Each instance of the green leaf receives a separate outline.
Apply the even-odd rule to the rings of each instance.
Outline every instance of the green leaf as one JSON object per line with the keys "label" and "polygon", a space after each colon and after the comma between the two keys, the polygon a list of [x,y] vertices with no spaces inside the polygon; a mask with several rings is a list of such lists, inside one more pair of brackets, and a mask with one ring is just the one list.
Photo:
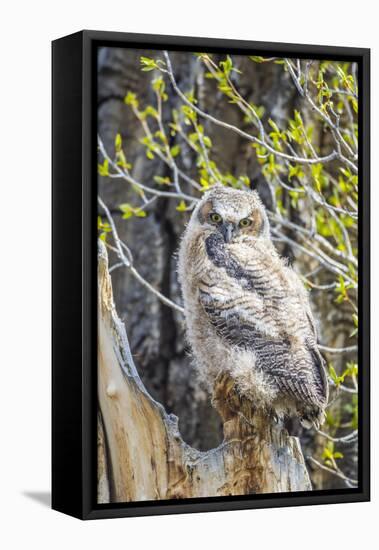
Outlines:
{"label": "green leaf", "polygon": [[330,364],[329,367],[329,373],[331,378],[336,385],[338,385],[338,383],[337,383],[339,378],[332,364]]}
{"label": "green leaf", "polygon": [[171,156],[175,158],[177,156],[178,156],[181,150],[180,146],[178,145],[174,145],[170,150]]}
{"label": "green leaf", "polygon": [[124,219],[129,219],[134,216],[139,217],[146,217],[146,212],[139,207],[133,207],[131,204],[127,203],[123,203],[118,206],[123,214],[122,217]]}
{"label": "green leaf", "polygon": [[158,111],[152,106],[150,105],[146,107],[146,108],[141,114],[143,118],[147,118],[145,117],[150,116],[157,119],[159,118]]}
{"label": "green leaf", "polygon": [[303,126],[303,121],[301,115],[299,111],[295,110],[294,113],[295,122],[300,126]]}
{"label": "green leaf", "polygon": [[128,203],[123,203],[119,205],[120,210],[123,212],[131,211],[132,210],[132,206]]}
{"label": "green leaf", "polygon": [[138,108],[139,103],[138,102],[136,94],[130,91],[128,91],[124,99],[124,103],[127,105],[137,108]]}
{"label": "green leaf", "polygon": [[191,108],[187,105],[183,105],[181,108],[182,111],[186,118],[185,117],[185,122],[186,124],[190,124],[191,120],[192,122],[196,121],[196,112]]}
{"label": "green leaf", "polygon": [[155,60],[147,57],[141,56],[140,58],[140,62],[142,66],[142,71],[151,71],[155,69],[158,69],[159,67]]}
{"label": "green leaf", "polygon": [[294,165],[296,166],[289,165],[288,178],[288,179],[290,182],[293,177],[296,177],[300,179],[305,175],[301,165]]}
{"label": "green leaf", "polygon": [[342,454],[334,451],[334,442],[329,440],[323,450],[322,457],[324,459],[325,463],[331,465],[329,466],[333,466],[333,460],[336,458],[341,458]]}
{"label": "green leaf", "polygon": [[280,133],[280,130],[275,122],[270,118],[268,120],[269,125],[272,127],[275,132]]}
{"label": "green leaf", "polygon": [[176,208],[177,211],[180,212],[185,212],[187,210],[187,206],[184,200],[181,200],[179,204]]}
{"label": "green leaf", "polygon": [[171,181],[169,177],[154,176],[154,181],[159,184],[163,184],[167,185],[171,184]]}
{"label": "green leaf", "polygon": [[190,90],[184,94],[186,98],[187,98],[190,103],[195,104],[197,103],[197,99],[196,99],[194,94],[194,90]]}
{"label": "green leaf", "polygon": [[116,153],[116,162],[117,166],[118,166],[125,169],[126,170],[128,170],[132,168],[132,164],[128,163],[124,153],[121,149],[120,151]]}
{"label": "green leaf", "polygon": [[219,64],[221,68],[226,76],[230,76],[229,75],[233,67],[233,65],[231,57],[230,58],[229,54],[225,60],[220,62]]}
{"label": "green leaf", "polygon": [[265,58],[261,56],[249,56],[249,59],[254,62],[257,63],[263,63],[265,60]]}
{"label": "green leaf", "polygon": [[166,85],[161,75],[159,77],[153,80],[152,85],[153,90],[165,101],[167,98],[167,94],[165,93],[165,89]]}
{"label": "green leaf", "polygon": [[203,190],[207,190],[210,186],[209,181],[206,179],[202,177],[200,179],[200,183],[203,189]]}
{"label": "green leaf", "polygon": [[101,217],[99,215],[97,219],[98,223],[98,230],[100,231],[99,238],[104,242],[106,242],[107,234],[111,232],[112,231],[111,227],[107,221],[103,221]]}
{"label": "green leaf", "polygon": [[243,184],[244,185],[248,187],[250,187],[250,180],[248,176],[244,175],[243,175],[239,177],[239,179]]}
{"label": "green leaf", "polygon": [[107,221],[103,221],[101,217],[99,215],[98,218],[98,229],[103,231],[107,233],[111,232],[112,230],[110,225]]}
{"label": "green leaf", "polygon": [[115,148],[116,152],[120,152],[122,147],[122,138],[120,133],[117,133],[115,139]]}
{"label": "green leaf", "polygon": [[203,139],[204,145],[209,148],[213,147],[212,146],[212,142],[211,139],[207,136],[204,136]]}
{"label": "green leaf", "polygon": [[109,163],[108,159],[105,159],[103,163],[104,164],[98,164],[98,172],[100,176],[109,176]]}

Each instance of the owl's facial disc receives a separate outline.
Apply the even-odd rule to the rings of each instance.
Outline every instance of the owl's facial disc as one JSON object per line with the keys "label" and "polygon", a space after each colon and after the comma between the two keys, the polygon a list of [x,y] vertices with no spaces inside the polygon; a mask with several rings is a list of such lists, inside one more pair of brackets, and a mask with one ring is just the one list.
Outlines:
{"label": "owl's facial disc", "polygon": [[252,205],[239,204],[211,199],[204,203],[198,213],[198,220],[205,231],[216,231],[221,234],[225,243],[230,243],[235,242],[242,238],[250,237],[257,238],[263,233],[264,225],[264,218],[259,208],[252,208]]}
{"label": "owl's facial disc", "polygon": [[202,213],[202,217],[203,225],[210,226],[214,228],[221,233],[225,243],[229,243],[233,241],[233,239],[238,233],[238,225],[231,220],[224,219],[222,214],[221,214],[210,205],[207,209],[203,209]]}
{"label": "owl's facial disc", "polygon": [[234,241],[244,230],[252,225],[252,220],[249,218],[244,218],[238,221],[230,219],[224,219],[219,213],[210,211],[209,216],[209,222],[214,225],[218,232],[221,233],[225,243],[230,243]]}

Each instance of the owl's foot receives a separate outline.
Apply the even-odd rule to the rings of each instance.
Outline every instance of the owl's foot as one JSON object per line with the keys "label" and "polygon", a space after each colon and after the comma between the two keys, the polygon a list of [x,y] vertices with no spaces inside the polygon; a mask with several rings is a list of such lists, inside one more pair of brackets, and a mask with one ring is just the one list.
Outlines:
{"label": "owl's foot", "polygon": [[323,409],[319,408],[315,408],[307,411],[306,410],[300,418],[300,423],[304,428],[309,429],[313,427],[317,430],[319,430],[321,425],[325,422],[325,413]]}

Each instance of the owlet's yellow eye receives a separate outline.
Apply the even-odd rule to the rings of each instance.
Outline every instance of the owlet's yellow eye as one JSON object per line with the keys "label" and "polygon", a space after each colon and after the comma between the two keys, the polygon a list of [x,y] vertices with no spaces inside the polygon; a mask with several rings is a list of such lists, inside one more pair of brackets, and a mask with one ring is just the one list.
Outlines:
{"label": "owlet's yellow eye", "polygon": [[241,220],[240,221],[239,223],[240,227],[245,228],[250,226],[252,222],[249,218],[245,218]]}
{"label": "owlet's yellow eye", "polygon": [[210,220],[214,223],[219,223],[223,220],[222,219],[221,215],[215,212],[214,212],[210,214]]}

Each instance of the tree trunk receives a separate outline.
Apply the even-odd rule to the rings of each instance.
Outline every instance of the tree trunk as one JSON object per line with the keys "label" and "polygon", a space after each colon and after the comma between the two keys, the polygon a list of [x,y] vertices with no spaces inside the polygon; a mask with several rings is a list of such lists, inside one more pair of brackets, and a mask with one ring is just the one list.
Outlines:
{"label": "tree trunk", "polygon": [[221,445],[209,451],[200,451],[186,444],[179,433],[177,416],[166,413],[164,407],[150,396],[139,377],[131,355],[124,326],[115,310],[106,249],[101,241],[99,247],[98,280],[99,291],[98,302],[98,396],[100,413],[99,417],[98,456],[98,502],[124,502],[148,500],[239,495],[311,490],[311,486],[298,439],[288,435],[287,431],[268,417],[254,411],[251,402],[241,399],[234,389],[233,381],[225,375],[220,376],[215,385],[212,403],[222,418],[224,439]]}
{"label": "tree trunk", "polygon": [[[122,320],[127,319],[130,344],[138,359],[139,373],[144,384],[152,396],[180,418],[180,429],[186,440],[196,447],[206,450],[219,444],[222,439],[221,423],[195,373],[195,369],[188,357],[184,335],[183,317],[164,304],[153,293],[148,293],[130,274],[128,270],[121,268],[112,273],[113,290],[119,316]],[[140,56],[153,56],[158,52],[118,48],[102,48],[99,55],[98,76],[98,130],[108,151],[113,151],[115,136],[119,132],[122,136],[128,161],[133,165],[131,171],[134,178],[149,186],[154,186],[154,176],[168,176],[167,168],[157,157],[153,160],[147,159],[144,148],[138,140],[143,137],[143,132],[129,106],[125,105],[124,97],[129,89],[137,94],[143,109],[156,101],[151,86],[151,74],[140,70]],[[188,219],[187,214],[176,211],[177,202],[160,199],[150,206],[147,218],[131,218],[125,221],[118,206],[123,203],[139,204],[133,188],[118,180],[99,176],[98,185],[99,194],[110,209],[120,237],[131,248],[135,266],[146,280],[174,302],[181,303],[180,288],[177,280],[175,255],[184,226]],[[191,89],[194,77],[193,65],[196,60],[187,54],[174,52],[173,56],[177,69],[177,77],[184,89]],[[177,98],[171,93],[164,109],[179,108]],[[195,162],[191,156],[183,169],[191,176]],[[109,252],[110,265],[119,261],[115,253]]]}

